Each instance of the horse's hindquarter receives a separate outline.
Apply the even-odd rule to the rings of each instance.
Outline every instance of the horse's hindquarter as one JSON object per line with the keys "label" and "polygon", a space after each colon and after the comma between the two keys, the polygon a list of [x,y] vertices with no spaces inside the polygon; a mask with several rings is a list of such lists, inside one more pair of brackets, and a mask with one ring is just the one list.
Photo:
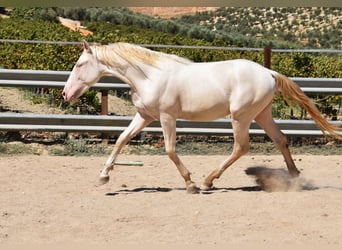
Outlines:
{"label": "horse's hindquarter", "polygon": [[[231,113],[231,104],[235,109],[241,104],[241,106],[251,105],[256,102],[257,98],[263,98],[264,92],[261,88],[264,84],[259,84],[260,80],[255,81],[253,77],[259,78],[250,74],[255,71],[252,67],[259,66],[263,70],[261,66],[254,63],[243,60],[232,60],[230,61],[207,63],[196,63],[182,67],[172,73],[168,79],[166,91],[162,97],[162,101],[169,102],[172,97],[177,97],[172,106],[177,108],[178,118],[197,120],[211,120],[223,117]],[[239,103],[237,99],[242,99]],[[258,97],[256,98],[255,93]]]}
{"label": "horse's hindquarter", "polygon": [[235,65],[235,75],[236,77],[232,93],[230,100],[230,111],[233,117],[238,118],[242,114],[246,114],[245,118],[250,119],[254,119],[256,115],[262,111],[273,99],[276,88],[276,84],[274,78],[269,70],[254,62],[246,60],[242,60],[238,59],[233,61]]}

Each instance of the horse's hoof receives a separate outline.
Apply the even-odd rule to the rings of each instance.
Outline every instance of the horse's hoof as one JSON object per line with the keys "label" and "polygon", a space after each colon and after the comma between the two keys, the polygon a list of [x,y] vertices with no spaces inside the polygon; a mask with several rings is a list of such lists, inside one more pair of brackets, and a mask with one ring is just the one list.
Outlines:
{"label": "horse's hoof", "polygon": [[191,194],[195,194],[199,192],[199,190],[196,185],[195,183],[191,183],[191,184],[187,186],[187,193]]}
{"label": "horse's hoof", "polygon": [[201,191],[208,191],[213,189],[213,185],[208,185],[203,183],[201,186]]}
{"label": "horse's hoof", "polygon": [[292,178],[295,178],[299,176],[301,172],[300,171],[296,169],[296,170],[289,171],[290,174]]}
{"label": "horse's hoof", "polygon": [[106,175],[104,176],[100,176],[99,181],[99,185],[103,185],[109,182],[110,177],[108,176],[110,175]]}

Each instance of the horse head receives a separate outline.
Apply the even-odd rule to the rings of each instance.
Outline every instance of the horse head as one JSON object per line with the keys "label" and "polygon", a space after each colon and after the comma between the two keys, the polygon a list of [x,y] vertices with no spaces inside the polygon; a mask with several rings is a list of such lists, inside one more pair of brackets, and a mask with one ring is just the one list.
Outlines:
{"label": "horse head", "polygon": [[84,49],[83,52],[74,66],[68,79],[64,87],[62,94],[66,102],[73,102],[91,87],[102,77],[104,70],[104,66],[100,64],[96,57],[95,52],[89,45],[85,40],[83,44]]}

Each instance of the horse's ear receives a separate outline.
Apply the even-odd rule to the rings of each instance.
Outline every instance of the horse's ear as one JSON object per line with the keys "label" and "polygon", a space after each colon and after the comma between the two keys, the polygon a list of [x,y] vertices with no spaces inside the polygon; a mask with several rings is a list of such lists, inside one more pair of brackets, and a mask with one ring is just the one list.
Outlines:
{"label": "horse's ear", "polygon": [[88,53],[90,53],[91,55],[92,52],[89,45],[87,41],[84,40],[83,43],[84,50]]}

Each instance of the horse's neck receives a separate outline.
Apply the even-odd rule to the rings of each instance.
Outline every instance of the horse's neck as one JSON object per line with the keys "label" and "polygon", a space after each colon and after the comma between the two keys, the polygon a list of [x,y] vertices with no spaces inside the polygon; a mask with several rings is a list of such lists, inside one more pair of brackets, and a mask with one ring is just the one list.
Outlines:
{"label": "horse's neck", "polygon": [[137,65],[133,65],[127,62],[121,62],[119,67],[108,67],[108,70],[104,73],[107,75],[111,75],[116,77],[120,79],[124,82],[130,85],[131,89],[139,93],[142,89],[146,89],[145,85],[150,81],[154,81],[158,78],[161,73],[160,69],[155,68],[151,66],[142,64]]}

